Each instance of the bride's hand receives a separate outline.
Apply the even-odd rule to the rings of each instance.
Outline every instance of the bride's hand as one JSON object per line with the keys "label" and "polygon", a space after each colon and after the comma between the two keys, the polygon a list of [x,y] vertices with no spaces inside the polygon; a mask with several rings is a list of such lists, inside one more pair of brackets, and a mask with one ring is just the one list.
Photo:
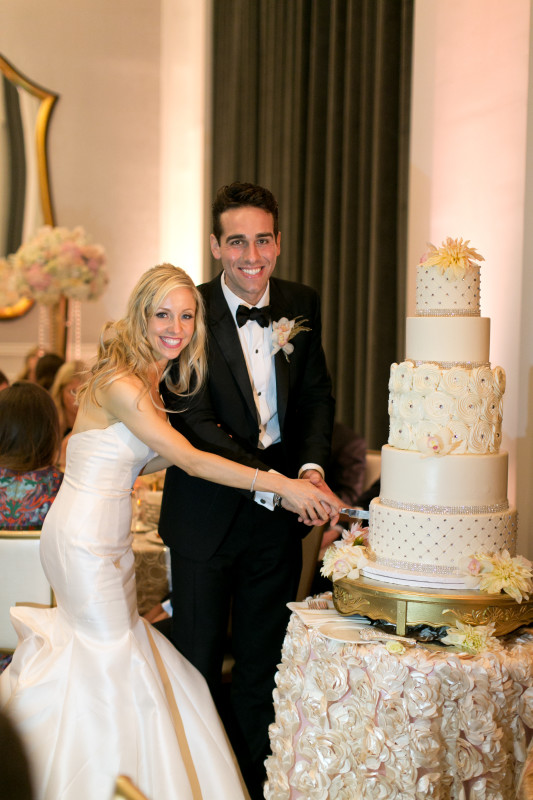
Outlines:
{"label": "bride's hand", "polygon": [[[334,493],[326,483],[322,475],[318,470],[310,468],[301,473],[300,478],[307,479],[329,496],[326,506],[326,510],[329,510],[329,524],[333,526],[337,524],[339,517],[339,510],[344,504]],[[322,524],[322,519],[302,520],[299,521],[305,521],[305,524],[314,526]],[[341,504],[337,508],[337,504]]]}
{"label": "bride's hand", "polygon": [[282,505],[285,509],[298,514],[300,520],[309,525],[318,525],[338,519],[339,511],[342,506],[342,501],[334,495],[324,482],[319,486],[315,485],[310,479],[286,479],[280,493],[282,497]]}

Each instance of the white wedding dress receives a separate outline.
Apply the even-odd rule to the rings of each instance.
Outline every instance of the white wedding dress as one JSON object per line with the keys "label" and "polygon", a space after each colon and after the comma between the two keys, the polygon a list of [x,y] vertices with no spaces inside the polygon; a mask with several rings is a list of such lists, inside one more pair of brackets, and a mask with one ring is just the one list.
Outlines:
{"label": "white wedding dress", "polygon": [[73,435],[68,444],[66,471],[62,486],[46,518],[41,537],[41,560],[57,600],[57,608],[47,609],[17,606],[10,612],[20,640],[11,664],[0,677],[0,701],[17,725],[33,768],[36,795],[39,800],[109,800],[118,774],[126,774],[152,800],[237,800],[246,796],[233,757],[204,679],[176,649],[138,615],[131,533],[131,487],[138,474],[154,454],[120,422],[102,430],[92,430]]}

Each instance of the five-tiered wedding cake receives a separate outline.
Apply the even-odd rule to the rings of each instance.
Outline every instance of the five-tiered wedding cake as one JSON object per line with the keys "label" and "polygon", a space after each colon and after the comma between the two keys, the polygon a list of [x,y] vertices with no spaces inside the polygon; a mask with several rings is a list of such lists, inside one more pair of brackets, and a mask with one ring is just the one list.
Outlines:
{"label": "five-tiered wedding cake", "polygon": [[490,366],[490,318],[480,317],[479,261],[484,259],[466,241],[448,239],[440,249],[432,246],[417,268],[416,316],[407,318],[405,362],[392,364],[389,386],[390,433],[388,443],[382,448],[381,495],[371,502],[369,544],[373,560],[362,569],[363,575],[382,582],[438,589],[465,589],[460,561],[473,554],[507,551],[513,556],[516,550],[516,509],[510,508],[507,496],[508,455],[500,451],[503,395],[506,386],[504,369]]}

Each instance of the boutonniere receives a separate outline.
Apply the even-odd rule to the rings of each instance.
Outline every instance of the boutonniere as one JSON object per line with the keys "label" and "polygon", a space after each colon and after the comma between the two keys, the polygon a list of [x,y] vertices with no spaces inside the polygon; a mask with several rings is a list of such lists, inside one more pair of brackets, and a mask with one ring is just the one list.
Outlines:
{"label": "boutonniere", "polygon": [[299,332],[312,330],[301,323],[308,321],[300,317],[290,320],[283,316],[281,319],[272,323],[273,328],[272,337],[273,349],[271,355],[275,355],[280,350],[284,351],[285,357],[289,362],[288,356],[294,351],[294,347],[290,342]]}

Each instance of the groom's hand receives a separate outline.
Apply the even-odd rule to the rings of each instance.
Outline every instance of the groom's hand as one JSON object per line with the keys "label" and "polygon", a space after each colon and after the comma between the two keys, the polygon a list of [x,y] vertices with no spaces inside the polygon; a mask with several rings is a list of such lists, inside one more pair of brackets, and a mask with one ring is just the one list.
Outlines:
{"label": "groom's hand", "polygon": [[[330,526],[336,525],[340,515],[334,510],[338,505],[338,499],[329,487],[318,470],[308,469],[303,472],[299,477],[302,479],[307,479],[322,491],[331,496],[332,501],[332,505],[328,505],[323,502],[322,504],[324,508],[330,516]],[[305,523],[311,526],[323,525],[324,521],[321,519],[314,519],[316,520],[305,521]]]}

